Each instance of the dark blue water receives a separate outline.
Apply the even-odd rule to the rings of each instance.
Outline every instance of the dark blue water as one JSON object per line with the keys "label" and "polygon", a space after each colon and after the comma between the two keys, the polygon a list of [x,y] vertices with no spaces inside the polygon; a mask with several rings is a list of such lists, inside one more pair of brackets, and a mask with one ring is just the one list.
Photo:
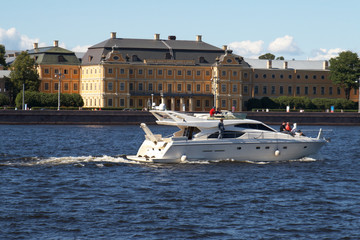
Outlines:
{"label": "dark blue water", "polygon": [[[360,127],[323,127],[326,137],[331,137],[331,141],[317,155],[298,161],[256,164],[252,163],[216,162],[187,163],[167,165],[138,164],[122,159],[122,154],[135,154],[144,138],[142,130],[137,126],[12,126],[1,125],[0,130],[1,134],[0,157],[0,239],[360,239]],[[150,126],[155,133],[172,134],[173,128],[160,126]],[[302,126],[302,130],[309,135],[315,135],[319,127]]]}

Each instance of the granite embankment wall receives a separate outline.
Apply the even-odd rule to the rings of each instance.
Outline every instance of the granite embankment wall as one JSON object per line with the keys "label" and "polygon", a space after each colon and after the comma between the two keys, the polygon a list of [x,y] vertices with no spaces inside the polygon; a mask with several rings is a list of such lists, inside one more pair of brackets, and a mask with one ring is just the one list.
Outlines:
{"label": "granite embankment wall", "polygon": [[[134,111],[69,111],[63,110],[59,111],[45,110],[28,111],[0,110],[0,124],[58,124],[101,125],[126,125],[133,124],[137,125],[143,122],[150,124],[155,124],[155,118],[150,112]],[[295,122],[301,125],[360,125],[360,113],[354,113],[301,113],[289,112],[291,113],[281,112],[247,112],[247,118],[259,120],[271,125],[277,125],[284,121]]]}

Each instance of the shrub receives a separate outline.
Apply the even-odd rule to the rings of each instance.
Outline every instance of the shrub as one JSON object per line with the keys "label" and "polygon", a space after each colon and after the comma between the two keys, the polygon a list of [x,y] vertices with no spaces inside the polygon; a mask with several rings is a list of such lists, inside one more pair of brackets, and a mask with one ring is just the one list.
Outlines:
{"label": "shrub", "polygon": [[10,103],[9,97],[3,94],[0,94],[0,106],[2,106],[9,105]]}
{"label": "shrub", "polygon": [[[25,91],[25,102],[30,108],[33,107],[57,107],[58,105],[58,94],[56,93],[52,94],[48,93],[37,92]],[[62,94],[60,95],[61,101],[61,106],[66,107],[82,107],[83,105],[83,101],[80,95],[78,94]],[[22,92],[20,92],[17,96],[15,100],[15,103],[18,108],[22,106]]]}

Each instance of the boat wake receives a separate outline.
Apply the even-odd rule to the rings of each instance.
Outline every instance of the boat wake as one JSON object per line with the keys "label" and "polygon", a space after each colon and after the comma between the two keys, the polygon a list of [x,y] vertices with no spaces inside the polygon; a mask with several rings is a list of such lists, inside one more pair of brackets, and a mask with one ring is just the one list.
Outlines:
{"label": "boat wake", "polygon": [[137,162],[131,161],[126,159],[121,156],[109,156],[103,155],[105,156],[87,156],[71,157],[73,156],[65,157],[60,157],[40,158],[36,157],[11,160],[0,162],[0,166],[45,166],[68,165],[73,165],[82,167],[89,163],[95,164],[96,166],[101,167],[106,166],[104,165],[108,163],[119,164],[140,164]]}
{"label": "boat wake", "polygon": [[[24,158],[4,161],[0,161],[0,166],[22,166],[26,167],[39,166],[47,166],[68,165],[72,165],[80,167],[84,167],[88,164],[92,164],[98,167],[103,167],[109,164],[132,164],[159,165],[159,163],[147,163],[139,162],[127,159],[124,155],[118,156],[105,156],[97,156],[61,157],[40,158],[38,157]],[[208,164],[231,163],[236,163],[259,164],[272,164],[288,162],[312,162],[317,161],[317,159],[306,157],[300,159],[284,161],[279,162],[269,161],[234,161],[233,159],[219,160],[190,160],[182,161],[178,164]]]}

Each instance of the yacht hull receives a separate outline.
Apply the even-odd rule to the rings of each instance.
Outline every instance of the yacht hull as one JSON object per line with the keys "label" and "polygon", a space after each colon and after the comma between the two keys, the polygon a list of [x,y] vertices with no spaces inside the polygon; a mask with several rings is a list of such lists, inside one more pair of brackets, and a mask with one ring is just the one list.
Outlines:
{"label": "yacht hull", "polygon": [[200,161],[207,160],[211,161],[218,160],[249,161],[258,162],[296,160],[316,153],[327,142],[324,140],[313,139],[312,141],[288,141],[262,140],[251,141],[219,139],[221,140],[205,141],[175,141],[168,144],[167,148],[163,150],[159,150],[155,148],[150,148],[152,151],[141,152],[141,149],[149,149],[150,141],[146,140],[141,147],[137,156],[128,156],[128,159],[142,162],[175,163],[183,161]]}

